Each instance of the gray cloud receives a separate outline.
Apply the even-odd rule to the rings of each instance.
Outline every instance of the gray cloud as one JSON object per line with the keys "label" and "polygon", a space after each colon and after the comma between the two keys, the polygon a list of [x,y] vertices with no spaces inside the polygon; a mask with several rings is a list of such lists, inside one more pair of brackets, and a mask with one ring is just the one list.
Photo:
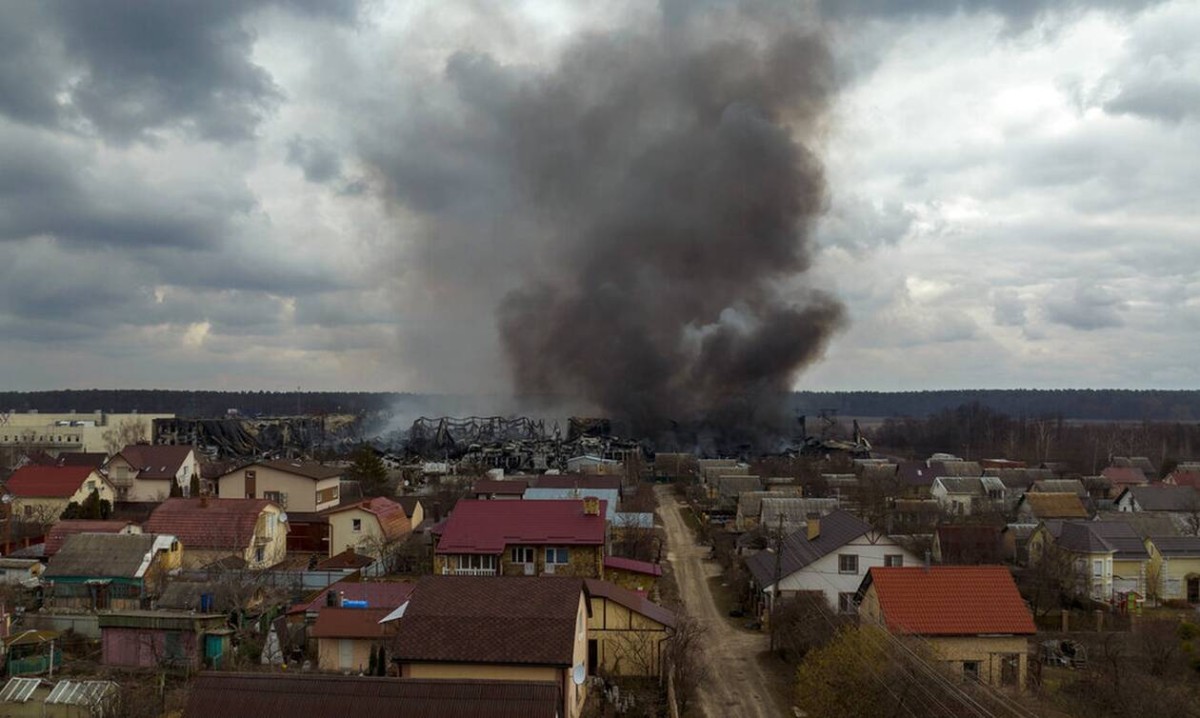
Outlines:
{"label": "gray cloud", "polygon": [[1076,329],[1087,331],[1120,327],[1125,323],[1121,315],[1127,306],[1127,302],[1114,292],[1102,286],[1093,284],[1085,280],[1077,280],[1056,288],[1044,301],[1043,308],[1047,317],[1050,321]]}
{"label": "gray cloud", "polygon": [[287,148],[287,161],[300,168],[309,182],[324,183],[341,177],[341,161],[337,152],[328,142],[314,138],[305,138],[297,136],[289,140]]}
{"label": "gray cloud", "polygon": [[1026,313],[1026,304],[1014,289],[1000,289],[993,292],[993,319],[999,326],[1024,326],[1027,320]]}

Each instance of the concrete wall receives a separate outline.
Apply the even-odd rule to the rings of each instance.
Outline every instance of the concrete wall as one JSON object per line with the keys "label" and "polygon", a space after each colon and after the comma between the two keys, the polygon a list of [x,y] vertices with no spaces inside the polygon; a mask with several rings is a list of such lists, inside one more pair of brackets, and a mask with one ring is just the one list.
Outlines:
{"label": "concrete wall", "polygon": [[[114,433],[124,425],[140,427],[141,433],[137,440],[150,442],[154,419],[174,418],[174,414],[105,414],[101,412],[68,414],[0,412],[0,446],[17,446],[30,449],[42,449],[54,454],[65,451],[101,452],[108,451],[106,433]],[[65,425],[74,422],[77,426],[59,425],[59,421]]]}
{"label": "concrete wall", "polygon": [[23,620],[25,628],[56,631],[60,632],[73,631],[90,639],[97,640],[101,637],[97,616],[91,613],[85,614],[61,614],[43,612],[27,613]]}
{"label": "concrete wall", "polygon": [[[370,666],[370,654],[375,641],[369,639],[319,638],[318,643],[318,668],[323,671],[360,673],[367,671]],[[349,665],[342,665],[341,659],[343,641],[350,645]]]}
{"label": "concrete wall", "polygon": [[[166,632],[161,630],[111,627],[103,629],[101,638],[103,658],[103,663],[108,666],[149,668],[158,666],[167,660],[166,639]],[[198,669],[202,663],[201,644],[194,632],[178,632],[180,653],[185,658],[179,659]]]}

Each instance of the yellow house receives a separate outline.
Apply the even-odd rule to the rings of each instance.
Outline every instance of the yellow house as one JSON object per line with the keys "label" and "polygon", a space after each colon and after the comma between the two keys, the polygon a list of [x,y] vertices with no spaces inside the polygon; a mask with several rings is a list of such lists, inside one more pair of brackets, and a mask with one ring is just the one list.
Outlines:
{"label": "yellow house", "polygon": [[93,494],[98,494],[100,500],[112,502],[116,496],[111,483],[97,471],[87,466],[50,466],[28,465],[15,471],[5,484],[6,493],[11,496],[13,515],[19,520],[48,526],[56,522],[70,503],[82,504]]}
{"label": "yellow house", "polygon": [[380,559],[389,546],[394,545],[410,533],[412,525],[402,505],[385,498],[377,497],[331,511],[326,514],[329,526],[329,555],[334,556],[352,547],[356,552]]}
{"label": "yellow house", "polygon": [[323,671],[334,671],[351,673],[367,673],[371,667],[371,655],[373,650],[386,649],[387,642],[394,633],[395,622],[381,623],[393,610],[388,608],[361,608],[327,607],[320,611],[308,636],[318,640],[318,668]]}
{"label": "yellow house", "polygon": [[1193,605],[1200,604],[1200,537],[1193,536],[1179,537],[1171,537],[1159,536],[1146,538],[1146,547],[1151,557],[1148,572],[1151,578],[1151,586],[1148,595],[1163,600],[1184,600]]}
{"label": "yellow house", "polygon": [[199,568],[227,558],[240,559],[248,569],[270,568],[286,559],[288,523],[280,507],[264,499],[217,499],[202,497],[189,499],[181,498],[169,499],[157,507],[142,527],[146,533],[173,533],[188,548],[183,560],[186,568]]}
{"label": "yellow house", "polygon": [[526,578],[491,576],[426,576],[419,581],[398,623],[390,654],[404,678],[427,679],[527,681],[555,684],[561,689],[563,718],[579,718],[586,696],[589,602],[582,580],[550,577]]}
{"label": "yellow house", "polygon": [[1130,524],[1114,521],[1065,522],[1053,548],[1060,556],[1060,565],[1071,573],[1079,593],[1100,601],[1110,601],[1132,592],[1145,596],[1147,588],[1147,574],[1151,557],[1142,539]]}
{"label": "yellow house", "polygon": [[588,662],[589,674],[615,676],[660,676],[664,668],[664,651],[675,626],[674,614],[637,594],[606,581],[587,579],[585,583],[590,602],[590,617],[588,621]]}
{"label": "yellow house", "polygon": [[289,512],[311,513],[336,508],[340,498],[340,482],[344,471],[339,468],[326,466],[316,462],[293,460],[276,460],[259,462],[238,468],[221,476],[216,480],[218,495],[222,498],[268,499]]}
{"label": "yellow house", "polygon": [[858,590],[859,614],[862,622],[881,626],[894,635],[919,639],[954,673],[995,686],[1023,690],[1026,682],[1028,641],[1037,632],[1032,617],[1017,588],[1008,569],[1002,566],[921,566],[915,567],[872,567]]}

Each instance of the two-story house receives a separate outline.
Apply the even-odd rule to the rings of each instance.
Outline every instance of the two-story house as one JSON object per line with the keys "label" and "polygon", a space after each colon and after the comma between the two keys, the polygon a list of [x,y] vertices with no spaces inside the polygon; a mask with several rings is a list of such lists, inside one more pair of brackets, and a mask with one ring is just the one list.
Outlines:
{"label": "two-story house", "polygon": [[349,548],[377,559],[384,559],[389,552],[388,548],[393,547],[411,533],[412,524],[404,509],[399,503],[383,497],[376,497],[327,512],[326,516],[329,526],[329,556],[335,556]]}
{"label": "two-story house", "polygon": [[[427,576],[420,579],[398,623],[390,653],[404,679],[435,679],[529,681],[553,683],[560,688],[560,714],[564,718],[579,718],[587,691],[589,597],[582,580],[559,577],[518,578],[497,576]],[[550,502],[495,502],[485,503],[509,505],[525,503],[545,504]]]}
{"label": "two-story house", "polygon": [[838,510],[820,518],[810,518],[805,527],[785,537],[778,552],[773,546],[748,557],[746,564],[751,574],[757,607],[770,610],[777,592],[781,599],[792,598],[797,592],[821,592],[831,608],[842,613],[853,613],[854,597],[863,576],[871,567],[915,565],[920,560],[887,535],[877,531],[868,523],[843,510]]}
{"label": "two-story house", "polygon": [[186,495],[189,491],[192,477],[201,474],[194,447],[186,445],[164,445],[130,444],[108,460],[105,468],[108,478],[113,484],[120,500],[138,502],[161,501],[171,496],[172,482]]}
{"label": "two-story house", "polygon": [[227,472],[216,479],[218,495],[222,498],[241,499],[267,499],[288,512],[313,513],[338,507],[340,498],[340,483],[345,470],[315,462],[295,460],[277,460],[256,462]]}
{"label": "two-story house", "polygon": [[143,526],[145,533],[173,533],[187,548],[184,568],[198,568],[233,557],[250,569],[268,568],[286,559],[288,523],[285,515],[278,505],[264,499],[218,499],[205,497],[187,499],[181,498],[168,499],[155,509]]}
{"label": "two-story house", "polygon": [[552,575],[602,578],[607,534],[604,502],[593,498],[563,500],[519,501],[460,500],[436,537],[434,568],[435,574],[530,576]]}

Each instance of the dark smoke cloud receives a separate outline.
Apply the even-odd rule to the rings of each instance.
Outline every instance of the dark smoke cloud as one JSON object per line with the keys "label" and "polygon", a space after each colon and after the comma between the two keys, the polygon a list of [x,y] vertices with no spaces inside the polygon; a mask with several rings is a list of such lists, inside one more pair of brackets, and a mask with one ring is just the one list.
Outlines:
{"label": "dark smoke cloud", "polygon": [[748,430],[781,420],[782,396],[844,321],[842,305],[828,294],[794,288],[810,264],[812,224],[828,204],[822,165],[813,150],[834,86],[831,58],[820,36],[779,14],[777,23],[714,24],[711,17],[670,18],[658,28],[584,35],[570,45],[550,72],[500,63],[487,54],[458,53],[447,62],[445,76],[460,107],[454,118],[413,116],[402,122],[400,148],[374,154],[395,200],[426,221],[425,256],[434,281],[453,272],[440,258],[507,275],[497,293],[499,338],[510,362],[518,394],[582,396],[641,436],[658,434],[675,421],[725,432],[735,426]]}

